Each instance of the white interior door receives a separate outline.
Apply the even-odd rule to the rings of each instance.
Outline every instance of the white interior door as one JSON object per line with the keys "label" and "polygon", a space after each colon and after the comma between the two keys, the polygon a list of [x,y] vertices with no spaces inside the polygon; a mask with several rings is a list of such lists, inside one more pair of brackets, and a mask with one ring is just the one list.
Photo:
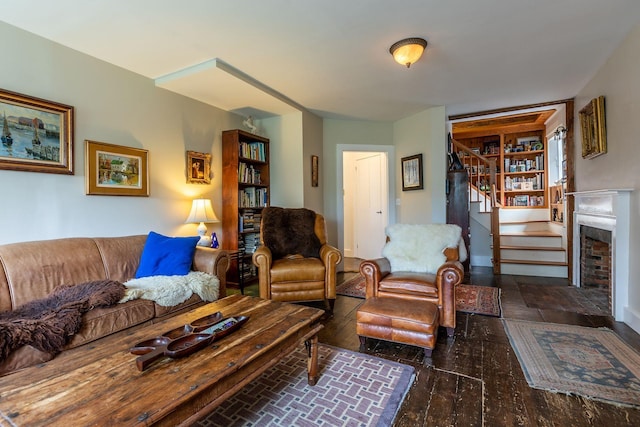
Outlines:
{"label": "white interior door", "polygon": [[387,188],[386,154],[382,153],[368,153],[356,160],[356,172],[354,206],[354,254],[357,258],[368,259],[380,258],[385,241],[385,234],[384,230],[388,220],[388,213],[386,208]]}

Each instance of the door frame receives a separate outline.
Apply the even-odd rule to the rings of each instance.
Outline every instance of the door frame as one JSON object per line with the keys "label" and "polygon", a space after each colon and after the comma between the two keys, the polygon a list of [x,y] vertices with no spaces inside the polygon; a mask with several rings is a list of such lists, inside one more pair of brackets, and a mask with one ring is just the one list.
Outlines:
{"label": "door frame", "polygon": [[338,244],[338,248],[342,253],[344,250],[344,210],[343,194],[344,190],[343,173],[343,152],[381,152],[386,153],[387,161],[387,201],[386,205],[388,213],[388,224],[393,224],[396,222],[395,195],[395,147],[391,145],[370,145],[348,144],[337,144],[336,151],[336,171],[337,175],[336,184],[336,211]]}

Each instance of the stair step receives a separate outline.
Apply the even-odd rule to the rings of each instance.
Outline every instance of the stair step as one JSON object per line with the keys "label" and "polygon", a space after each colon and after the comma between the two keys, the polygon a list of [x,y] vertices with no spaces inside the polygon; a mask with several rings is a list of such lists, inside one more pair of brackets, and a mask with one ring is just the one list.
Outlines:
{"label": "stair step", "polygon": [[501,263],[504,264],[520,264],[539,265],[543,265],[564,266],[568,266],[567,262],[563,261],[554,262],[554,261],[527,260],[511,260],[501,259]]}
{"label": "stair step", "polygon": [[551,247],[533,246],[516,246],[506,245],[502,245],[501,244],[500,249],[513,250],[530,250],[553,251],[565,251],[565,249],[561,247],[554,247],[556,246]]}
{"label": "stair step", "polygon": [[528,247],[515,247],[509,246],[507,247],[501,246],[500,251],[500,257],[502,261],[513,260],[522,260],[548,262],[566,262],[566,252],[563,248],[555,247],[548,248]]}
{"label": "stair step", "polygon": [[541,248],[554,247],[561,248],[563,239],[561,235],[547,231],[545,232],[531,232],[511,233],[501,234],[500,237],[501,247],[509,246],[524,247],[537,247]]}
{"label": "stair step", "polygon": [[551,263],[531,262],[517,261],[513,260],[507,262],[506,260],[501,262],[500,268],[501,270],[501,274],[546,277],[568,278],[568,267],[567,263]]}

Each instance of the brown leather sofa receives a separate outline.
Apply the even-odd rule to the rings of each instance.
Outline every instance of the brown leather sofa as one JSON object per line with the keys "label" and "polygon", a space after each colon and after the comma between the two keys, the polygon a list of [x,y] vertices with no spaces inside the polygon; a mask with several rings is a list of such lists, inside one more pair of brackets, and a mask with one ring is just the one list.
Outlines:
{"label": "brown leather sofa", "polygon": [[[262,243],[253,256],[253,262],[258,268],[260,298],[291,302],[323,300],[327,309],[332,310],[336,296],[336,272],[337,264],[342,260],[342,255],[339,250],[327,244],[325,218],[320,214],[304,209],[289,209],[272,207],[264,209],[262,214],[260,238]],[[265,239],[265,231],[266,227],[264,222],[269,220],[270,213],[283,214],[293,212],[300,213],[305,213],[316,216],[313,226],[313,232],[319,241],[319,248],[318,257],[305,256],[297,252],[287,253],[281,257],[275,256]],[[303,238],[292,231],[287,237],[292,240]]]}
{"label": "brown leather sofa", "polygon": [[[0,245],[0,311],[12,310],[27,302],[46,297],[58,286],[108,279],[124,282],[135,276],[147,235],[107,238],[69,238]],[[83,315],[82,327],[65,347],[65,351],[82,351],[82,346],[91,342],[97,345],[102,337],[140,325],[154,323],[204,304],[200,297],[194,294],[190,299],[176,306],[164,307],[148,300],[138,299],[104,308],[94,308]],[[228,252],[197,246],[193,261],[192,269],[216,275],[220,281],[219,298],[226,296],[226,274],[229,264]],[[26,344],[13,352],[4,360],[0,361],[0,375],[50,360],[54,357]]]}
{"label": "brown leather sofa", "polygon": [[365,277],[366,291],[366,298],[390,297],[410,301],[427,301],[435,304],[439,310],[439,325],[447,328],[448,335],[453,336],[456,324],[456,286],[461,283],[464,276],[464,271],[462,265],[459,261],[458,248],[445,248],[446,262],[440,266],[435,274],[403,271],[391,272],[391,262],[386,258],[363,261],[360,265],[360,273]]}

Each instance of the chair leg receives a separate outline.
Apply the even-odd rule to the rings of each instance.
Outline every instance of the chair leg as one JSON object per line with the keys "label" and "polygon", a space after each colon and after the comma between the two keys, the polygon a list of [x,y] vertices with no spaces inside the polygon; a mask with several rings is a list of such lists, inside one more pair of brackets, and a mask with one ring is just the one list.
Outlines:
{"label": "chair leg", "polygon": [[364,352],[366,349],[366,337],[362,336],[359,336],[359,340],[360,344],[359,349],[360,352]]}
{"label": "chair leg", "polygon": [[446,329],[447,331],[447,335],[448,337],[452,337],[454,336],[455,328],[451,327],[447,327]]}
{"label": "chair leg", "polygon": [[431,358],[432,356],[433,349],[427,348],[425,346],[424,351],[424,355],[425,359],[427,358]]}
{"label": "chair leg", "polygon": [[325,310],[331,313],[333,313],[335,303],[335,299],[326,299],[324,300]]}

